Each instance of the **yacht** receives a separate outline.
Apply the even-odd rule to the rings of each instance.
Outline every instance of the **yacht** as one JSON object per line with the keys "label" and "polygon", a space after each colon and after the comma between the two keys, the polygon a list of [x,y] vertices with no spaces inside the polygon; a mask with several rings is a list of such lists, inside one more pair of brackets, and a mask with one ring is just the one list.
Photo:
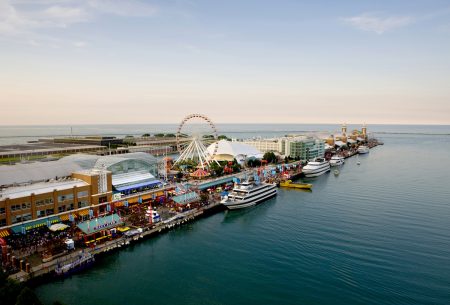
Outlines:
{"label": "yacht", "polygon": [[364,145],[362,145],[358,147],[357,152],[360,154],[364,154],[369,153],[369,147]]}
{"label": "yacht", "polygon": [[344,164],[345,162],[345,161],[344,157],[338,156],[339,155],[336,155],[332,156],[332,157],[329,162],[330,164],[330,166],[339,166]]}
{"label": "yacht", "polygon": [[329,171],[330,171],[330,163],[323,158],[317,158],[312,161],[308,162],[306,166],[304,166],[302,170],[306,177],[315,177],[323,174]]}
{"label": "yacht", "polygon": [[236,185],[231,192],[231,193],[224,197],[221,203],[229,209],[238,209],[253,206],[268,199],[277,195],[277,190],[275,184],[268,183],[255,181],[246,181]]}

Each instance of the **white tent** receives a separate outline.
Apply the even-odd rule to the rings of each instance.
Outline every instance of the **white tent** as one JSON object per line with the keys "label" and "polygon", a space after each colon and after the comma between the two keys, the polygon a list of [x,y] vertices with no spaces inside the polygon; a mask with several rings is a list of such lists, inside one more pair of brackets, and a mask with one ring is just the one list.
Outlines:
{"label": "white tent", "polygon": [[58,224],[54,224],[49,227],[50,230],[52,231],[56,231],[63,230],[69,227],[70,226],[60,223],[56,223]]}
{"label": "white tent", "polygon": [[[263,155],[259,150],[254,147],[250,145],[234,141],[221,140],[218,141],[217,150],[214,159],[218,161],[231,161],[235,158],[239,163],[243,163],[248,158],[257,158],[259,159],[263,157]],[[214,153],[215,143],[213,143],[206,149],[211,155]]]}

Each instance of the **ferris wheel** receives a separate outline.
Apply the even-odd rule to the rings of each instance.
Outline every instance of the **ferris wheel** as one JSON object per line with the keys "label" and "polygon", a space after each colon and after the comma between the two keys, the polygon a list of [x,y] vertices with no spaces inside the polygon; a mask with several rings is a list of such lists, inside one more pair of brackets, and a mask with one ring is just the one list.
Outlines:
{"label": "ferris wheel", "polygon": [[178,127],[177,133],[176,135],[177,149],[180,154],[174,165],[179,164],[183,161],[191,160],[198,163],[198,167],[204,169],[213,162],[218,162],[214,160],[218,147],[218,139],[217,130],[214,124],[207,116],[200,114],[190,114],[183,119]]}

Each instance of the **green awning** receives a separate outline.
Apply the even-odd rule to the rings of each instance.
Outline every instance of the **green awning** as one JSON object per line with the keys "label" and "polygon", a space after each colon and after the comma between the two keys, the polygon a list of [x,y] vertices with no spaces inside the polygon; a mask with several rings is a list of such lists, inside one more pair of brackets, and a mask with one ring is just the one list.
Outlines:
{"label": "green awning", "polygon": [[22,224],[19,224],[10,228],[13,233],[22,233],[29,230],[39,228],[41,227],[50,225],[61,221],[59,217],[55,216],[54,216],[47,218],[43,218],[26,223]]}
{"label": "green awning", "polygon": [[86,221],[79,223],[77,226],[82,232],[89,235],[103,230],[112,228],[120,225],[124,223],[123,222],[119,216],[118,214],[114,214],[106,216]]}
{"label": "green awning", "polygon": [[198,194],[194,192],[189,192],[191,193],[188,193],[176,196],[172,198],[173,200],[174,201],[179,204],[186,204],[192,202],[197,201],[199,198]]}
{"label": "green awning", "polygon": [[209,189],[208,188],[223,184],[229,182],[233,181],[233,178],[235,177],[227,177],[223,178],[208,182],[197,185],[199,186],[197,187],[201,190]]}

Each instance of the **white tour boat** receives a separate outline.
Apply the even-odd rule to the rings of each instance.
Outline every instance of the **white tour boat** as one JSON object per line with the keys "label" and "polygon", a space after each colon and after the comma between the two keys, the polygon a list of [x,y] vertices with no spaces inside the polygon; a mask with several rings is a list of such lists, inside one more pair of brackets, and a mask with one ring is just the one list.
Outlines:
{"label": "white tour boat", "polygon": [[277,190],[275,184],[268,183],[255,181],[246,181],[236,185],[231,192],[231,193],[224,197],[221,203],[229,209],[238,209],[253,206],[268,199],[277,195]]}
{"label": "white tour boat", "polygon": [[369,153],[369,147],[364,145],[362,145],[358,147],[357,152],[360,154],[364,154]]}
{"label": "white tour boat", "polygon": [[338,156],[339,155],[336,155],[332,156],[329,162],[330,164],[330,166],[339,166],[344,164],[345,162],[345,161],[344,157]]}
{"label": "white tour boat", "polygon": [[314,177],[319,176],[329,171],[330,171],[330,163],[323,158],[317,158],[312,161],[308,162],[306,166],[303,167],[302,171],[305,175],[307,177]]}

